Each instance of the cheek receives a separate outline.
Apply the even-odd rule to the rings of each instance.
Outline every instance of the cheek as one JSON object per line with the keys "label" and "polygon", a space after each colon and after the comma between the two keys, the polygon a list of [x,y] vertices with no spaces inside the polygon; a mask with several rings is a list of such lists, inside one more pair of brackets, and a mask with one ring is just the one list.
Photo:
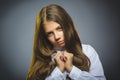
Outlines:
{"label": "cheek", "polygon": [[63,32],[61,33],[63,40],[64,38],[64,33]]}
{"label": "cheek", "polygon": [[60,37],[64,37],[64,35],[63,31],[59,31],[58,34]]}

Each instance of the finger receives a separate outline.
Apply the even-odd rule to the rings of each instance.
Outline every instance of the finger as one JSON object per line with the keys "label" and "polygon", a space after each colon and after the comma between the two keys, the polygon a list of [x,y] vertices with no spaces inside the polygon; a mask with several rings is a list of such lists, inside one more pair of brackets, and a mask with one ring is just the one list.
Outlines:
{"label": "finger", "polygon": [[63,55],[62,57],[61,55],[60,58],[63,62],[64,58]]}
{"label": "finger", "polygon": [[57,60],[59,60],[63,61],[63,57],[65,57],[60,53],[58,52],[55,56],[56,61]]}
{"label": "finger", "polygon": [[61,51],[57,51],[58,54],[62,54],[62,52]]}
{"label": "finger", "polygon": [[53,53],[51,56],[52,61],[55,65],[55,58],[54,60],[56,53]]}
{"label": "finger", "polygon": [[66,51],[64,51],[64,56],[69,56],[67,55],[71,54]]}
{"label": "finger", "polygon": [[57,51],[56,55],[58,58],[61,54],[59,51]]}
{"label": "finger", "polygon": [[50,56],[55,57],[56,53],[54,53]]}
{"label": "finger", "polygon": [[64,57],[64,62],[66,62],[67,61],[67,57],[65,55]]}

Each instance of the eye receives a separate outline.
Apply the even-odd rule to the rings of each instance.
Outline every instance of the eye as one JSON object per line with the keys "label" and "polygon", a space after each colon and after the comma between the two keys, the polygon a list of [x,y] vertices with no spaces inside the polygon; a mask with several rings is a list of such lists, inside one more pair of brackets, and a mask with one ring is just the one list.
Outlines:
{"label": "eye", "polygon": [[52,32],[48,32],[47,35],[47,37],[50,37],[54,34]]}

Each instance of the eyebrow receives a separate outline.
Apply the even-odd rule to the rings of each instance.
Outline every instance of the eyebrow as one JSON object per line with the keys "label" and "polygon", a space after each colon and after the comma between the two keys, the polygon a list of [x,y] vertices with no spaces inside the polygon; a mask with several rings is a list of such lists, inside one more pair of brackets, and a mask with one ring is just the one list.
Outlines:
{"label": "eyebrow", "polygon": [[[56,30],[60,28],[63,28],[59,25],[54,29]],[[46,34],[48,34],[52,32],[53,31],[50,31],[46,32]]]}
{"label": "eyebrow", "polygon": [[62,28],[59,24],[56,29]]}

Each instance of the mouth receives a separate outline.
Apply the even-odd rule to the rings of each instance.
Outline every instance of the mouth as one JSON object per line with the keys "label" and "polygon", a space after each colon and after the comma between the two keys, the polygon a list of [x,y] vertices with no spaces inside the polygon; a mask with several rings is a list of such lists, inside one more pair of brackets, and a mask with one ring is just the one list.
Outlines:
{"label": "mouth", "polygon": [[60,45],[64,43],[64,41],[58,41],[57,44]]}

